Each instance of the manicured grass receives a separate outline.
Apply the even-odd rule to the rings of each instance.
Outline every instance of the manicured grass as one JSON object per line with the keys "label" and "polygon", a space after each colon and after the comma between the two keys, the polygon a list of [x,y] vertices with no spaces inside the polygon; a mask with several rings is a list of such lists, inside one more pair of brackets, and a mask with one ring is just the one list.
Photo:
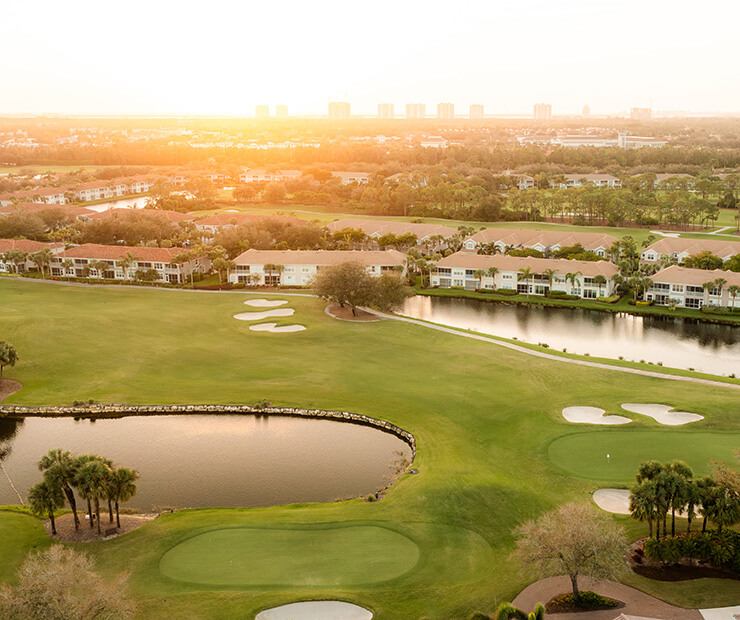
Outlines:
{"label": "manicured grass", "polygon": [[9,507],[0,506],[0,559],[0,582],[13,580],[18,569],[26,554],[32,550],[44,548],[49,545],[51,541],[45,533],[41,522],[30,516],[26,510]]}
{"label": "manicured grass", "polygon": [[[553,463],[567,472],[581,478],[631,484],[640,463],[649,460],[667,462],[676,459],[686,461],[697,477],[710,474],[710,461],[714,460],[724,462],[731,466],[735,461],[734,452],[740,444],[740,433],[725,432],[721,433],[693,432],[670,430],[633,431],[613,429],[575,433],[558,438],[548,446],[548,456]],[[634,418],[639,416],[627,413]],[[625,413],[619,409],[620,416]],[[701,421],[692,424],[700,425]]]}
{"label": "manicured grass", "polygon": [[[680,430],[681,435],[738,433],[737,391],[564,364],[400,322],[351,323],[328,318],[321,300],[260,291],[254,293],[79,287],[3,278],[0,282],[0,335],[15,345],[21,360],[4,374],[25,386],[7,404],[70,404],[75,400],[145,404],[174,403],[253,403],[264,399],[276,404],[356,411],[393,422],[417,436],[416,475],[403,475],[380,502],[353,501],[252,509],[188,510],[162,516],[138,530],[109,541],[84,545],[105,575],[128,571],[140,618],[245,618],[266,607],[309,598],[340,598],[371,609],[378,620],[467,618],[474,609],[493,611],[499,602],[511,599],[536,576],[522,575],[512,555],[514,527],[566,501],[589,501],[594,489],[612,484],[609,478],[585,480],[564,471],[548,459],[548,445],[575,430],[562,420],[561,409],[574,403],[594,404],[613,412],[624,402],[658,402],[703,414],[706,420]],[[415,542],[420,560],[408,573],[369,585],[320,585],[210,586],[177,581],[161,574],[160,561],[169,551],[194,536],[226,528],[258,530],[279,527],[309,532],[320,524],[374,525],[379,523]],[[231,316],[244,310],[243,300],[253,296],[287,300],[296,313],[289,320],[307,326],[304,332],[282,335],[254,332]],[[737,594],[723,585],[682,583],[680,589],[640,583],[670,600],[711,602],[715,606],[737,604]],[[16,567],[34,543],[32,532],[40,525],[31,517],[0,512],[0,525],[8,519],[26,519],[28,531],[3,552]],[[658,436],[665,431],[652,420],[638,415],[633,429]],[[700,442],[687,442],[683,459],[699,462],[707,455]],[[315,557],[307,543],[292,546],[301,563]],[[287,573],[293,557],[276,556],[276,572]],[[647,526],[616,518],[629,525],[632,537],[644,536]]]}
{"label": "manicured grass", "polygon": [[160,561],[160,570],[163,575],[179,581],[220,586],[276,586],[319,587],[357,585],[381,582],[396,578],[412,570],[419,558],[419,548],[411,539],[379,524],[347,525],[325,527],[273,528],[235,528],[214,530],[197,535],[179,544],[165,554]]}

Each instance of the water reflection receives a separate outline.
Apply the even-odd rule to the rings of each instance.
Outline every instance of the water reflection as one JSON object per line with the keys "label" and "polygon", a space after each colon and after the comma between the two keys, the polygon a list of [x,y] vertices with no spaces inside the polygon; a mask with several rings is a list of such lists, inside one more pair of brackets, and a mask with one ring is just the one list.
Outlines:
{"label": "water reflection", "polygon": [[[38,460],[51,449],[60,447],[75,454],[97,453],[111,459],[118,465],[134,468],[140,473],[139,491],[129,505],[146,510],[161,507],[261,506],[310,501],[329,501],[367,495],[387,486],[411,459],[411,450],[407,444],[395,436],[370,427],[333,421],[274,416],[212,415],[172,415],[90,420],[28,418],[24,421],[2,419],[8,438],[2,443],[13,449],[2,464],[22,495],[42,478],[36,466]],[[18,503],[17,497],[6,480],[0,476],[0,504]]]}
{"label": "water reflection", "polygon": [[673,317],[643,317],[620,313],[615,314],[588,310],[492,303],[468,299],[440,298],[417,296],[408,300],[401,311],[404,315],[439,323],[533,343],[546,343],[552,348],[580,354],[588,353],[593,356],[640,361],[661,362],[666,366],[696,370],[721,375],[740,374],[740,327],[693,322]]}

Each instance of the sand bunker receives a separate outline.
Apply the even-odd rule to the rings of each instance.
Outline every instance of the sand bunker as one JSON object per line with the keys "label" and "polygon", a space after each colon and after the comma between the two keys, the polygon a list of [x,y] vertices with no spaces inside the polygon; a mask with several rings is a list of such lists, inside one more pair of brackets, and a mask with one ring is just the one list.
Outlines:
{"label": "sand bunker", "polygon": [[630,412],[651,417],[661,424],[666,425],[681,425],[701,420],[705,418],[698,414],[679,411],[675,411],[672,407],[659,404],[625,403],[620,406]]}
{"label": "sand bunker", "polygon": [[[629,506],[629,502],[631,491],[626,489],[620,489],[607,488],[598,490],[593,493],[593,500],[599,508],[610,513],[627,515],[630,514]],[[687,518],[688,515],[686,511],[676,511],[676,517]]]}
{"label": "sand bunker", "polygon": [[565,419],[572,423],[607,425],[615,425],[626,424],[633,421],[629,418],[617,415],[612,415],[604,416],[605,410],[596,407],[582,406],[568,407],[562,410],[562,414]]}
{"label": "sand bunker", "polygon": [[340,601],[308,601],[288,604],[262,611],[256,615],[255,620],[370,620],[373,616],[372,612],[356,605]]}
{"label": "sand bunker", "polygon": [[249,306],[256,307],[273,307],[283,305],[289,302],[286,300],[278,300],[256,299],[251,299],[244,302],[244,304]]}
{"label": "sand bunker", "polygon": [[304,326],[295,324],[296,325],[289,325],[279,326],[275,323],[264,323],[250,326],[249,329],[255,331],[265,331],[273,333],[282,333],[302,331],[306,329]]}
{"label": "sand bunker", "polygon": [[600,489],[593,493],[593,500],[599,508],[605,511],[616,514],[630,514],[629,507],[630,490],[605,488],[606,489]]}
{"label": "sand bunker", "polygon": [[243,321],[252,321],[261,320],[273,317],[281,317],[292,316],[296,312],[292,309],[284,308],[286,309],[281,309],[269,310],[261,312],[252,312],[242,313],[234,315],[234,318]]}

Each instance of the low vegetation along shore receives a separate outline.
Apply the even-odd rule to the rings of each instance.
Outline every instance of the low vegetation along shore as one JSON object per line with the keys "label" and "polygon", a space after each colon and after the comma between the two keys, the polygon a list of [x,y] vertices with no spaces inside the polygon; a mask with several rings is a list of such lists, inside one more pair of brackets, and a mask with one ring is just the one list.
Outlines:
{"label": "low vegetation along shore", "polygon": [[[613,462],[612,471],[595,478],[590,444],[607,454],[614,432],[627,437],[635,461],[681,459],[699,473],[705,468],[707,445],[740,445],[736,390],[583,367],[574,375],[573,366],[399,321],[342,322],[324,313],[325,302],[310,297],[290,297],[296,315],[274,321],[300,321],[305,331],[282,334],[251,331],[245,322],[233,320],[249,293],[225,295],[127,287],[114,288],[47,286],[15,279],[0,281],[0,334],[18,350],[18,363],[5,374],[24,387],[6,398],[3,405],[56,406],[82,402],[141,404],[254,404],[268,399],[273,405],[352,411],[388,421],[414,434],[417,444],[416,475],[403,475],[380,502],[350,501],[250,509],[193,509],[167,514],[113,540],[87,543],[85,549],[106,579],[129,571],[129,591],[141,618],[224,618],[248,616],[268,607],[305,599],[342,599],[372,610],[378,620],[402,618],[468,618],[475,609],[490,613],[539,577],[513,556],[516,527],[570,501],[588,505],[595,489],[632,485],[635,467]],[[617,431],[608,427],[576,427],[562,418],[562,409],[574,405],[600,407],[609,414],[624,413],[619,404],[634,401],[662,403],[705,416],[703,420],[669,431],[644,415]],[[628,572],[623,582],[681,607],[714,607],[737,604],[737,581],[716,578],[664,583]],[[28,552],[52,545],[39,520],[14,508],[0,510],[0,582],[11,582]],[[551,459],[550,445],[563,437],[590,436],[582,452],[569,454],[567,468]],[[237,568],[228,568],[231,531],[251,551]],[[614,514],[632,542],[648,535],[647,524]],[[343,544],[318,557],[310,544],[323,544],[325,533]],[[737,468],[731,448],[717,447],[713,458]],[[172,561],[190,548],[191,565]],[[209,532],[219,544],[203,545]],[[357,574],[359,564],[372,581]],[[688,440],[676,444],[676,433]]]}

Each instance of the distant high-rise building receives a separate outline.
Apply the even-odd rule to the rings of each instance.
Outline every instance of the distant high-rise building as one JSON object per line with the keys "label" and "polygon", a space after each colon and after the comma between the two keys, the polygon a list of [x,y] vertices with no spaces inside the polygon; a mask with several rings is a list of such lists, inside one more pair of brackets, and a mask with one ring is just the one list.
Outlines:
{"label": "distant high-rise building", "polygon": [[350,118],[350,102],[329,102],[328,106],[328,110],[329,118],[335,120],[346,120]]}
{"label": "distant high-rise building", "polygon": [[470,119],[483,119],[484,115],[484,106],[480,104],[471,104],[470,107]]}
{"label": "distant high-rise building", "polygon": [[630,117],[632,120],[647,121],[651,120],[652,116],[652,108],[637,107],[633,107],[630,111]]}
{"label": "distant high-rise building", "polygon": [[552,109],[551,104],[541,103],[534,104],[533,113],[534,120],[550,120],[552,117]]}
{"label": "distant high-rise building", "polygon": [[284,104],[281,104],[276,106],[276,117],[279,118],[288,118],[288,106]]}
{"label": "distant high-rise building", "polygon": [[378,106],[378,118],[383,119],[390,119],[394,118],[394,105],[391,103],[379,103]]}
{"label": "distant high-rise building", "polygon": [[584,104],[582,111],[582,115],[584,118],[588,118],[590,115],[590,107],[587,103],[585,106]]}
{"label": "distant high-rise building", "polygon": [[425,118],[426,114],[425,105],[418,103],[411,103],[406,105],[406,119],[421,119]]}
{"label": "distant high-rise building", "polygon": [[255,109],[255,115],[257,119],[264,119],[269,118],[270,114],[269,107],[268,105],[257,105]]}
{"label": "distant high-rise building", "polygon": [[454,119],[454,104],[446,102],[444,103],[439,103],[437,106],[437,119]]}

